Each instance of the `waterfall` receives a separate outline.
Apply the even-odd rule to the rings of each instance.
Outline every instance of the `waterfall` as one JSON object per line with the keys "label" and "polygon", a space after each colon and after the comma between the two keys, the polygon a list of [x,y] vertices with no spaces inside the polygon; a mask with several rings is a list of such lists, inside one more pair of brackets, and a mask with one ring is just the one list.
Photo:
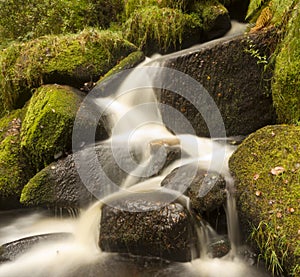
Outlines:
{"label": "waterfall", "polygon": [[[227,215],[228,233],[231,244],[231,255],[222,259],[213,259],[206,255],[207,251],[206,247],[210,236],[215,235],[211,227],[199,224],[197,228],[201,247],[199,255],[190,263],[170,265],[167,269],[163,269],[161,274],[175,273],[179,271],[180,275],[197,276],[252,276],[253,272],[245,263],[237,258],[239,243],[238,221],[235,203],[233,181],[228,168],[228,160],[235,148],[225,143],[221,143],[214,139],[201,138],[191,134],[176,133],[169,130],[163,121],[155,94],[154,88],[149,85],[156,78],[160,77],[161,63],[154,71],[150,69],[158,66],[152,61],[146,60],[143,64],[131,71],[116,91],[105,97],[95,97],[94,101],[98,108],[103,110],[108,117],[109,126],[111,137],[105,142],[112,147],[121,145],[131,160],[130,166],[122,164],[122,159],[118,161],[120,166],[124,167],[129,174],[122,184],[118,191],[105,195],[96,203],[77,218],[70,219],[65,230],[73,234],[69,240],[58,240],[38,245],[19,257],[16,261],[0,264],[0,277],[29,276],[39,277],[46,276],[67,276],[71,272],[84,265],[92,265],[96,262],[100,263],[107,258],[107,254],[101,252],[98,246],[102,205],[114,199],[135,193],[146,192],[167,195],[172,200],[178,201],[185,207],[190,210],[189,199],[182,194],[188,184],[183,184],[179,191],[175,191],[172,187],[162,188],[159,183],[173,170],[181,165],[191,165],[191,174],[195,174],[195,169],[199,168],[219,172],[225,179],[227,183]],[[157,168],[162,171],[156,176],[151,170],[158,156],[167,147],[178,146],[184,154],[180,159],[174,161],[165,168]],[[52,222],[48,224],[60,231],[57,223]],[[156,146],[158,150],[154,154],[151,150]],[[207,191],[200,192],[205,195]]]}

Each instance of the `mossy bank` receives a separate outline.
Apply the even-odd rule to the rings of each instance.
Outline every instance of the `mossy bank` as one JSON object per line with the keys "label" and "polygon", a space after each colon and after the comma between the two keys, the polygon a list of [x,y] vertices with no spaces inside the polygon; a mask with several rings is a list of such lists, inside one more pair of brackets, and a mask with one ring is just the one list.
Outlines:
{"label": "mossy bank", "polygon": [[260,256],[266,260],[271,272],[279,274],[284,272],[290,276],[299,276],[300,272],[300,187],[300,127],[284,125],[266,126],[252,134],[241,144],[233,155],[230,160],[230,167],[236,179],[236,183],[238,206],[241,221],[251,243],[257,246],[260,251]]}
{"label": "mossy bank", "polygon": [[137,49],[134,45],[125,40],[119,34],[108,31],[100,31],[96,29],[86,29],[78,34],[74,34],[55,36],[47,36],[36,39],[26,43],[16,43],[5,49],[0,54],[0,86],[2,102],[4,107],[9,110],[15,108],[22,107],[26,101],[30,98],[33,89],[38,87],[43,84],[51,83],[55,83],[72,86],[79,89],[85,82],[96,81],[114,66],[123,58]]}

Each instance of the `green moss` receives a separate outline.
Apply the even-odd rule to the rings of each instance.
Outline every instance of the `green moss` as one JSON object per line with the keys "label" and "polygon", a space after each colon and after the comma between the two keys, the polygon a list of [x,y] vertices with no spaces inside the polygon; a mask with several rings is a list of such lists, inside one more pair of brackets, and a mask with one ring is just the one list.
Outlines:
{"label": "green moss", "polygon": [[13,207],[18,205],[21,190],[28,180],[29,170],[25,163],[25,161],[20,150],[20,130],[25,111],[23,110],[14,111],[8,115],[0,119],[0,189],[0,197],[1,201],[0,208],[8,208],[8,206]]}
{"label": "green moss", "polygon": [[300,15],[298,7],[294,12],[292,19],[290,20],[286,35],[282,42],[279,54],[276,59],[273,85],[272,83],[273,100],[276,110],[278,118],[278,122],[283,123],[298,123],[300,120],[300,33],[299,29],[300,21]]}
{"label": "green moss", "polygon": [[21,197],[20,200],[21,203],[27,206],[37,206],[41,205],[44,206],[48,204],[53,204],[55,192],[55,188],[45,181],[49,178],[48,174],[49,176],[48,170],[43,170],[38,173],[32,178],[31,178],[22,191]]}
{"label": "green moss", "polygon": [[193,14],[191,15],[182,13],[179,9],[161,8],[155,6],[144,8],[135,11],[124,25],[124,36],[130,41],[144,50],[146,54],[151,54],[158,51],[163,53],[173,50],[180,49],[183,45],[188,43],[192,44],[191,39],[194,43],[200,40],[201,21],[197,15]]}
{"label": "green moss", "polygon": [[112,21],[116,21],[119,13],[123,12],[124,4],[122,0],[79,0],[75,1],[71,0],[55,0],[51,1],[45,0],[6,0],[0,2],[0,38],[2,42],[6,40],[26,40],[49,34],[57,34],[73,32],[77,32],[88,26],[93,27],[98,27],[107,28]]}
{"label": "green moss", "polygon": [[71,139],[73,123],[75,119],[76,113],[83,98],[79,93],[70,88],[56,85],[48,85],[40,88],[36,91],[30,101],[24,120],[21,131],[21,147],[27,158],[29,163],[33,166],[34,170],[38,171],[46,165],[53,161],[55,156],[59,153],[63,154],[71,148]]}
{"label": "green moss", "polygon": [[195,2],[192,8],[193,11],[201,16],[202,20],[203,26],[204,31],[208,31],[213,27],[215,23],[217,18],[220,16],[224,16],[224,15],[229,17],[227,9],[221,4],[216,0],[207,0],[205,1]]}
{"label": "green moss", "polygon": [[125,3],[125,15],[127,19],[131,16],[132,13],[139,9],[152,6],[156,6],[160,8],[167,8],[178,9],[184,11],[187,7],[189,5],[194,1],[188,0],[138,0],[126,0]]}
{"label": "green moss", "polygon": [[[279,273],[284,269],[289,273],[293,272],[300,260],[299,249],[299,237],[300,215],[299,201],[300,195],[300,127],[283,125],[269,126],[261,129],[251,135],[241,144],[233,155],[230,160],[230,167],[237,181],[238,202],[242,221],[248,220],[252,229],[252,240],[256,243],[260,250],[261,254],[266,260],[271,270],[275,273]],[[284,173],[272,173],[276,167],[284,167]]]}
{"label": "green moss", "polygon": [[100,82],[102,82],[104,79],[109,77],[123,70],[129,69],[134,67],[139,64],[139,63],[145,59],[144,53],[141,51],[137,51],[130,54],[125,58],[123,59],[114,67],[102,77],[99,81]]}
{"label": "green moss", "polygon": [[16,107],[21,107],[30,97],[33,88],[36,88],[45,83],[57,83],[69,85],[79,88],[86,82],[97,79],[111,69],[121,59],[137,49],[135,46],[125,40],[117,34],[109,31],[102,31],[89,29],[76,34],[65,35],[61,36],[47,36],[21,44],[14,44],[1,52],[0,63],[0,89],[5,108],[9,110]]}

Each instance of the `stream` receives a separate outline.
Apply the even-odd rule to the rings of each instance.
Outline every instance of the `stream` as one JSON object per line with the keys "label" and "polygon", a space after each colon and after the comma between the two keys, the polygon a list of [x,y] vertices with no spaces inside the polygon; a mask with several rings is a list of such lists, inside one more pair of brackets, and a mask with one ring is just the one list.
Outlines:
{"label": "stream", "polygon": [[[109,139],[101,143],[112,148],[123,148],[126,156],[126,165],[122,158],[118,157],[118,153],[114,153],[118,165],[127,173],[127,177],[119,184],[112,183],[101,169],[94,174],[101,174],[101,180],[105,180],[106,189],[99,190],[91,185],[89,167],[85,160],[86,156],[93,155],[93,147],[97,142],[93,141],[96,127],[89,133],[82,134],[79,125],[74,124],[73,149],[76,154],[75,161],[81,179],[88,189],[99,200],[86,210],[80,211],[79,216],[62,217],[58,214],[55,218],[44,211],[33,211],[29,210],[4,212],[0,212],[0,245],[24,239],[24,248],[18,249],[17,255],[10,261],[0,262],[0,277],[39,277],[104,276],[169,276],[234,277],[271,276],[255,266],[255,259],[244,256],[246,247],[240,244],[240,236],[234,194],[234,183],[228,168],[228,160],[236,147],[226,143],[226,133],[221,121],[218,129],[210,129],[213,138],[200,138],[193,134],[192,129],[189,133],[173,128],[173,122],[164,122],[161,113],[161,107],[156,98],[155,89],[160,88],[171,89],[166,81],[169,73],[162,65],[162,56],[147,60],[134,69],[120,73],[114,86],[117,90],[111,91],[112,86],[96,87],[84,101],[78,116],[89,114],[90,104],[100,110],[99,117],[105,113],[110,135]],[[161,195],[166,195],[169,203],[178,202],[191,212],[189,200],[183,193],[189,185],[183,182],[182,187],[175,187],[171,184],[165,188],[160,186],[161,181],[176,168],[190,165],[191,175],[196,174],[195,168],[218,172],[226,181],[227,200],[226,206],[227,226],[230,249],[229,253],[220,258],[214,258],[206,254],[205,248],[213,236],[218,236],[211,226],[195,223],[200,247],[191,262],[174,262],[154,257],[145,257],[103,252],[97,244],[101,233],[101,210],[104,204],[109,205],[111,201],[131,195]],[[157,157],[169,147],[179,147],[184,154],[164,168],[164,163],[157,165]],[[205,119],[200,102],[211,103],[202,85],[198,101],[183,88],[172,88],[177,92],[182,94],[197,107]],[[192,127],[171,108],[163,107],[167,113],[175,113],[172,117],[182,121],[187,128]],[[39,241],[31,245],[27,244],[26,237],[39,236]],[[210,113],[222,120],[216,107],[212,103]],[[186,76],[178,76],[189,82],[193,82]],[[89,159],[97,163],[97,159]]]}

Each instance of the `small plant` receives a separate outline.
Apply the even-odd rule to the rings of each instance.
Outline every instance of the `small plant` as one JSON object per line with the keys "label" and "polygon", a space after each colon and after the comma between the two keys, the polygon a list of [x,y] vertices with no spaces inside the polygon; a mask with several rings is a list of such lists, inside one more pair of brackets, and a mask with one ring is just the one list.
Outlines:
{"label": "small plant", "polygon": [[281,234],[280,228],[273,226],[271,222],[261,221],[257,227],[254,226],[250,235],[250,238],[256,242],[260,250],[259,258],[263,259],[268,264],[268,268],[272,273],[273,275],[277,274],[279,275],[283,273],[283,269],[282,264],[287,255],[287,240],[285,235]]}
{"label": "small plant", "polygon": [[262,64],[266,65],[264,67],[265,70],[268,63],[268,59],[266,55],[262,55],[258,49],[257,49],[255,45],[251,39],[248,39],[248,48],[245,49],[244,52],[249,54],[257,60],[257,64]]}

